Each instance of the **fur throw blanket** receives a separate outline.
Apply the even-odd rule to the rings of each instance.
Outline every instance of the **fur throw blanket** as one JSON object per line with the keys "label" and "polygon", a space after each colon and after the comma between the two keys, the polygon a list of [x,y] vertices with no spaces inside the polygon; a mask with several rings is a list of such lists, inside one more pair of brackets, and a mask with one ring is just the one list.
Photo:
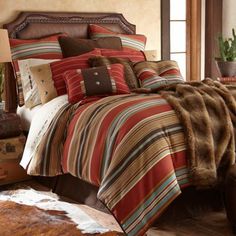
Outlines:
{"label": "fur throw blanket", "polygon": [[236,117],[236,87],[228,88],[219,82],[208,79],[203,80],[205,81],[167,85],[157,90],[151,92],[159,92],[169,103],[173,107],[184,128],[185,136],[188,149],[188,164],[191,178],[194,185],[200,188],[204,188],[213,186],[218,183],[223,181],[228,168],[235,162],[235,139]]}

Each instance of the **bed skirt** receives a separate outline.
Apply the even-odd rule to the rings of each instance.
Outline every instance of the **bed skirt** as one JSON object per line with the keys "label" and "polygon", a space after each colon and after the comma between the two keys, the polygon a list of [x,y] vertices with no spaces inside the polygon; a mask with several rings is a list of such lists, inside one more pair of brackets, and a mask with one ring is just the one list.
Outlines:
{"label": "bed skirt", "polygon": [[[158,222],[163,220],[170,219],[183,218],[200,214],[207,210],[221,210],[224,206],[224,202],[222,190],[217,189],[197,190],[193,187],[188,187],[182,191],[182,193],[168,208],[164,213],[158,220]],[[92,185],[69,174],[59,176],[55,177],[34,177],[37,181],[46,186],[50,188],[53,192],[57,194],[61,197],[65,197],[70,199],[81,204],[85,204],[96,209],[105,212],[109,212],[104,206],[97,198],[97,194],[98,188]]]}

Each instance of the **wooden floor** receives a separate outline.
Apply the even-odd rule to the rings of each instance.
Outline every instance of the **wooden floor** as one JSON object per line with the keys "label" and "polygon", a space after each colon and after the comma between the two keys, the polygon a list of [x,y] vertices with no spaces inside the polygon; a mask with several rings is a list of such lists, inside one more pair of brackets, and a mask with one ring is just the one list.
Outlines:
{"label": "wooden floor", "polygon": [[[162,221],[157,222],[156,227],[154,227],[148,231],[147,236],[233,236],[232,232],[225,213],[223,209],[216,211],[208,210],[204,210],[203,213],[194,215],[190,212],[189,216],[181,217],[175,218],[177,217],[163,217]],[[33,181],[29,181],[24,184],[38,190],[43,191],[46,193],[51,194],[48,189],[41,185]],[[90,210],[90,208],[85,206],[83,210],[89,215],[93,214],[93,211]],[[1,186],[0,190],[4,190]],[[66,201],[68,199],[63,199]]]}
{"label": "wooden floor", "polygon": [[204,236],[233,236],[230,225],[228,223],[225,212],[221,211],[222,212],[206,212],[206,214],[197,217],[191,218],[181,219],[183,220],[172,222],[167,222],[167,221],[159,225],[157,229],[154,229],[150,230],[148,236]]}

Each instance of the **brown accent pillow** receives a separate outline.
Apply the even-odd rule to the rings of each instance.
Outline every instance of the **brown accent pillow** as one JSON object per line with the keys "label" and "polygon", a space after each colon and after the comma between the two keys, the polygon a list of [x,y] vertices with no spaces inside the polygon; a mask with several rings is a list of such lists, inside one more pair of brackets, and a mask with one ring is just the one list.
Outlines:
{"label": "brown accent pillow", "polygon": [[109,49],[122,50],[122,46],[121,39],[118,37],[112,37],[100,38],[95,40],[89,39],[83,39],[72,37],[60,37],[59,40],[63,56],[64,57],[70,57],[80,55],[91,51],[95,49],[96,48],[104,48]]}
{"label": "brown accent pillow", "polygon": [[44,64],[42,65],[41,65],[30,67],[31,73],[37,85],[40,96],[40,97],[42,104],[44,104],[48,102],[54,98],[58,96],[56,89],[54,85],[54,82],[52,78],[52,74],[50,66],[50,64]]}
{"label": "brown accent pillow", "polygon": [[134,89],[139,87],[138,81],[133,71],[132,66],[132,62],[128,59],[112,57],[108,57],[97,56],[89,58],[89,62],[90,66],[94,67],[105,66],[118,63],[123,65],[124,66],[125,80],[129,88],[130,89]]}

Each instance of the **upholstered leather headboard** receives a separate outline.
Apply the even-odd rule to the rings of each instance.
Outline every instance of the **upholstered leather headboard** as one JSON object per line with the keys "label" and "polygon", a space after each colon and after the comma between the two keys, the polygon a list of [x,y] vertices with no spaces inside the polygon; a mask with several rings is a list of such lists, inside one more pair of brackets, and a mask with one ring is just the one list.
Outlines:
{"label": "upholstered leather headboard", "polygon": [[[4,25],[3,27],[8,30],[9,36],[10,38],[27,39],[38,38],[46,36],[57,33],[64,32],[71,36],[83,38],[88,38],[88,24],[97,24],[102,25],[116,32],[122,33],[133,34],[135,33],[135,26],[127,21],[122,14],[116,13],[78,13],[50,12],[46,13],[40,12],[24,12],[18,15],[18,16],[14,21]],[[17,105],[17,100],[16,85],[14,75],[11,64],[10,63],[5,66],[5,87],[4,85],[6,104],[6,112],[15,112]]]}

